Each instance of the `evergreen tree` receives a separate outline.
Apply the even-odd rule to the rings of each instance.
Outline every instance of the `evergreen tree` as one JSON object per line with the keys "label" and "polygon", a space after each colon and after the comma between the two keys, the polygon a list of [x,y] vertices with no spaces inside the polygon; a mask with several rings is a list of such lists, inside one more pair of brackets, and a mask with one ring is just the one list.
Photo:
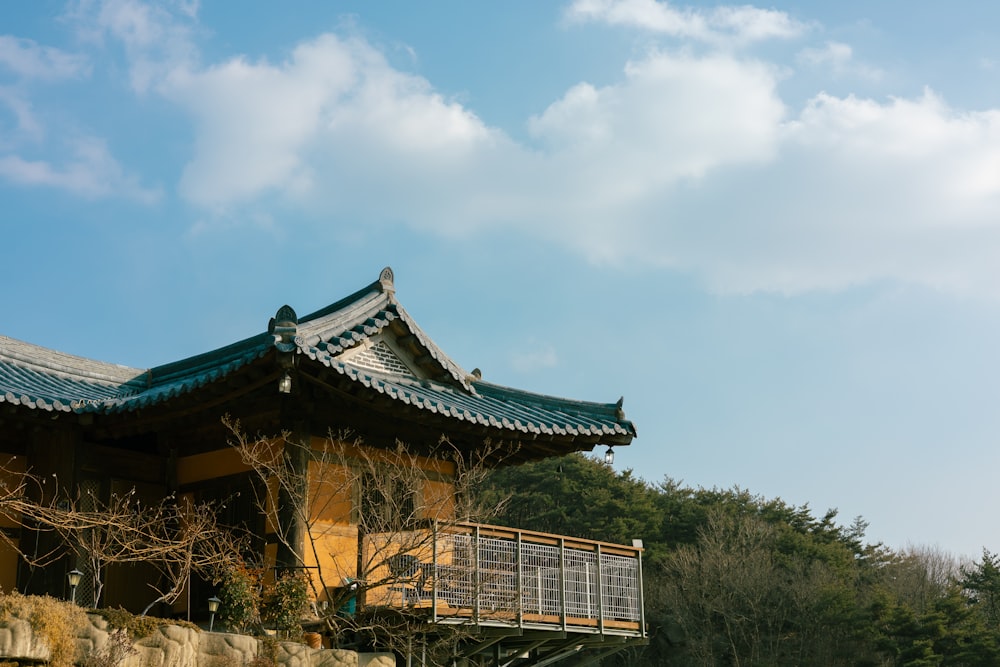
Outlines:
{"label": "evergreen tree", "polygon": [[915,667],[932,665],[979,666],[1000,664],[1000,556],[984,550],[981,560],[959,570],[950,556],[928,548],[898,552],[865,541],[866,522],[858,517],[847,527],[838,524],[835,509],[816,517],[810,508],[756,495],[744,489],[693,489],[668,478],[657,485],[646,484],[629,470],[618,472],[593,457],[573,455],[492,471],[484,486],[484,500],[504,506],[496,520],[503,525],[619,543],[643,539],[645,612],[650,635],[649,645],[608,658],[604,665],[757,665]]}

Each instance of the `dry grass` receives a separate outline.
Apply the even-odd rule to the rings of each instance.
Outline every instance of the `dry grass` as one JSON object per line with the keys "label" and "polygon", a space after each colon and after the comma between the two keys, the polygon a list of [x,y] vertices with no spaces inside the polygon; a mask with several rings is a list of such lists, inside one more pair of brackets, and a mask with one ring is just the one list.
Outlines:
{"label": "dry grass", "polygon": [[156,617],[136,615],[123,609],[100,609],[93,612],[101,616],[107,621],[110,628],[115,629],[121,629],[127,631],[129,638],[134,641],[151,635],[162,626],[173,625],[189,628],[197,629],[197,625],[181,620],[169,620]]}
{"label": "dry grass", "polygon": [[72,603],[45,596],[28,596],[15,592],[0,594],[0,622],[16,619],[27,621],[38,636],[48,645],[51,655],[49,664],[53,667],[71,667],[74,662],[76,648],[75,641],[79,632],[87,622],[86,614],[81,608]]}

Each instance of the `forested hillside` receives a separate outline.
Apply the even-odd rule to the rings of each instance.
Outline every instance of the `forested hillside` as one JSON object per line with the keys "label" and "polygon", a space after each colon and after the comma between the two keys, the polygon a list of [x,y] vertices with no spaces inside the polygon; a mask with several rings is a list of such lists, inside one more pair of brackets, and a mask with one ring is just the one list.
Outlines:
{"label": "forested hillside", "polygon": [[492,504],[508,499],[495,523],[618,543],[644,542],[645,608],[651,636],[649,646],[605,662],[620,665],[850,665],[907,666],[1000,664],[1000,556],[984,551],[977,561],[960,564],[952,556],[930,547],[897,551],[865,541],[865,522],[859,518],[844,525],[833,510],[817,516],[808,506],[794,507],[778,499],[766,499],[741,489],[719,490],[691,489],[669,479],[654,486],[590,458],[577,455],[494,471],[484,489],[484,500]]}

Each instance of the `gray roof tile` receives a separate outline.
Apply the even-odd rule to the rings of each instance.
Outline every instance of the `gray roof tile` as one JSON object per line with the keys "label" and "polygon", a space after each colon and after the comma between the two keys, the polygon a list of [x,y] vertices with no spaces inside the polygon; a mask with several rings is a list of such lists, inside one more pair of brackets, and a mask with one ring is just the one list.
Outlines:
{"label": "gray roof tile", "polygon": [[[292,340],[283,337],[284,329],[258,335],[211,352],[150,369],[136,369],[73,356],[0,336],[0,402],[30,409],[110,413],[130,411],[162,403],[195,391],[235,372],[276,349],[304,357],[396,401],[461,422],[532,435],[556,435],[564,437],[613,436],[626,443],[636,433],[633,425],[620,414],[620,404],[591,403],[535,394],[474,379],[433,343],[395,299],[391,271],[385,270],[379,280],[325,308],[299,319]],[[372,336],[377,336],[397,320],[442,371],[441,381],[383,374],[359,368],[340,358],[341,353]]]}

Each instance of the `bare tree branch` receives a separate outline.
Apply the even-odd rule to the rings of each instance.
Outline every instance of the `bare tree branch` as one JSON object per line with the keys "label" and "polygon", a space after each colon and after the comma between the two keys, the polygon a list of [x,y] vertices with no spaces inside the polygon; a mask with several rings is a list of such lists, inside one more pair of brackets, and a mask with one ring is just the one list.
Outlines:
{"label": "bare tree branch", "polygon": [[[315,600],[326,603],[325,610],[317,607],[317,614],[334,636],[344,632],[380,637],[383,642],[394,641],[404,627],[403,641],[410,642],[429,633],[426,616],[407,612],[407,591],[421,592],[433,574],[423,571],[435,548],[436,533],[430,526],[485,521],[502,507],[482,507],[475,492],[489,470],[489,463],[510,454],[509,446],[488,442],[470,451],[460,449],[444,437],[433,446],[419,450],[398,441],[390,450],[371,447],[347,432],[335,433],[306,443],[296,442],[288,431],[274,436],[247,436],[237,420],[223,419],[231,434],[230,443],[259,482],[256,502],[277,542],[298,555],[296,565],[307,570]],[[336,613],[354,597],[365,609],[380,608],[379,614],[362,611],[350,617]],[[452,641],[465,630],[451,625],[449,631],[435,638],[435,645]],[[306,447],[308,466],[295,465],[301,447]],[[291,507],[283,506],[279,499],[301,499]],[[295,535],[304,533],[304,544],[295,544]],[[293,524],[305,527],[299,534]]]}
{"label": "bare tree branch", "polygon": [[89,492],[72,496],[55,489],[46,489],[50,480],[0,467],[0,479],[8,480],[0,489],[0,515],[8,522],[29,530],[56,533],[63,544],[43,553],[30,553],[0,530],[3,541],[31,565],[38,566],[50,563],[69,552],[85,559],[93,576],[95,606],[99,602],[103,588],[103,571],[110,564],[145,563],[153,565],[161,575],[160,581],[150,584],[157,596],[144,610],[144,615],[158,602],[170,603],[178,599],[193,572],[214,578],[240,555],[245,539],[218,525],[215,506],[210,503],[197,503],[169,496],[154,504],[144,505],[136,499],[134,489],[122,495],[112,494],[106,502]]}

